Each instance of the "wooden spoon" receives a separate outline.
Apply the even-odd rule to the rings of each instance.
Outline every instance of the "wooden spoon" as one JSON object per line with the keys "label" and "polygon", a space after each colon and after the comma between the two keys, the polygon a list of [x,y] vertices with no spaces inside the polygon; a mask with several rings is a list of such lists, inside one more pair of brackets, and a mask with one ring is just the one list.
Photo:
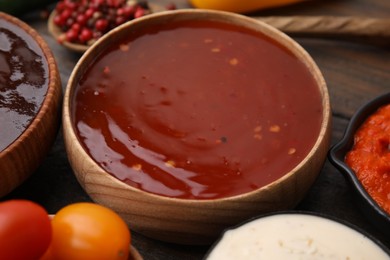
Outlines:
{"label": "wooden spoon", "polygon": [[292,36],[301,37],[331,38],[335,39],[354,40],[374,43],[385,44],[390,44],[390,18],[351,17],[323,16],[292,16],[288,17],[254,17],[254,18],[264,22]]}

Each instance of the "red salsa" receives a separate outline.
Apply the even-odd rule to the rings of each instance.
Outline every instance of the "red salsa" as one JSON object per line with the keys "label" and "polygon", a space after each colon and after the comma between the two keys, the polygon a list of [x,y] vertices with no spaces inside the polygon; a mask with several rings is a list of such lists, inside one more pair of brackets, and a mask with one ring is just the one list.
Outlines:
{"label": "red salsa", "polygon": [[348,152],[345,161],[356,174],[358,178],[371,197],[388,213],[390,214],[390,103],[380,108],[365,121],[355,134],[354,139],[354,144],[350,152]]}
{"label": "red salsa", "polygon": [[0,152],[6,148],[18,138],[29,125],[39,110],[48,90],[48,64],[42,50],[32,37],[26,32],[20,28],[4,19],[0,19],[0,123]]}
{"label": "red salsa", "polygon": [[308,154],[318,137],[322,118],[322,108],[321,95],[314,79],[306,66],[288,50],[264,35],[243,28],[217,22],[185,21],[157,25],[147,31],[134,31],[119,42],[114,44],[87,69],[77,87],[73,102],[73,121],[79,139],[87,152],[105,170],[130,185],[149,192],[165,196],[189,199],[207,199],[227,197],[252,191],[276,180],[295,167]]}

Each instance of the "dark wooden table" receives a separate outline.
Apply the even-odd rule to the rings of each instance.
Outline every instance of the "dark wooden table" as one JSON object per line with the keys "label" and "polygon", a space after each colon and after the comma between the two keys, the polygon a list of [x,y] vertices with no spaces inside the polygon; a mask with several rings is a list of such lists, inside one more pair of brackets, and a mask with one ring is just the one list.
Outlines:
{"label": "dark wooden table", "polygon": [[[371,45],[356,42],[336,40],[297,38],[295,39],[310,53],[321,69],[327,82],[330,94],[333,115],[332,144],[340,139],[350,118],[359,106],[371,99],[379,95],[390,91],[390,45],[385,46]],[[70,203],[90,200],[75,178],[67,160],[61,131],[54,145],[47,157],[33,176],[10,194],[1,199],[23,198],[35,201],[44,206],[50,213],[54,213],[62,207]],[[365,230],[385,244],[390,248],[390,239],[377,230],[364,218],[354,202],[351,190],[342,175],[327,161],[324,166],[317,180],[305,198],[295,209],[301,210],[325,213],[347,221]],[[263,16],[278,15],[320,15],[390,17],[390,0],[313,0],[307,2],[283,8],[261,11],[251,15]],[[184,246],[165,243],[147,238],[139,234],[133,233],[133,243],[145,259],[202,259],[209,247]],[[80,56],[65,49],[56,42],[48,33],[46,22],[36,12],[19,17],[32,26],[44,37],[51,48],[57,61],[61,75],[64,90],[70,74]],[[164,0],[154,0],[153,2],[164,4],[175,2],[179,8],[191,7],[184,0],[168,1]]]}

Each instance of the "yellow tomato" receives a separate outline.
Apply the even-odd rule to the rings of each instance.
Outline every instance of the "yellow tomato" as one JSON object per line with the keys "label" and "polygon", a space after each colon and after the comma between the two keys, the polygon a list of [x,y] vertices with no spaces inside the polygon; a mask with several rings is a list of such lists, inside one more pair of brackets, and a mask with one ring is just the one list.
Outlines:
{"label": "yellow tomato", "polygon": [[280,6],[304,1],[305,0],[241,0],[243,1],[235,0],[189,0],[194,7],[204,9],[210,9],[226,11],[241,13],[244,13],[272,7],[276,7]]}
{"label": "yellow tomato", "polygon": [[52,220],[53,235],[51,244],[43,259],[68,260],[86,260],[90,259],[97,260],[105,260],[128,259],[129,251],[129,246],[131,241],[130,232],[126,224],[119,215],[110,209],[94,203],[76,203],[67,206],[58,211]]}

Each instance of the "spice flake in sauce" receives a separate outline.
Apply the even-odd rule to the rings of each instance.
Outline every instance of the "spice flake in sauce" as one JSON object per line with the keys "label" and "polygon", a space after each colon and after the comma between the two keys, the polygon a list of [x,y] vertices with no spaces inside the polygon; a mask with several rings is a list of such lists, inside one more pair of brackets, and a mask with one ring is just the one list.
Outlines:
{"label": "spice flake in sauce", "polygon": [[33,38],[23,30],[15,25],[3,19],[0,19],[0,123],[0,152],[6,148],[20,136],[29,125],[39,110],[47,92],[48,86],[48,65],[43,52]]}
{"label": "spice flake in sauce", "polygon": [[185,21],[156,25],[147,31],[134,32],[105,51],[87,70],[80,81],[73,100],[73,119],[77,135],[86,151],[106,171],[132,186],[153,193],[165,196],[189,199],[209,199],[233,196],[254,190],[276,180],[292,169],[307,155],[319,135],[322,118],[322,107],[321,96],[314,80],[307,67],[289,51],[264,35],[243,28],[217,22]]}

